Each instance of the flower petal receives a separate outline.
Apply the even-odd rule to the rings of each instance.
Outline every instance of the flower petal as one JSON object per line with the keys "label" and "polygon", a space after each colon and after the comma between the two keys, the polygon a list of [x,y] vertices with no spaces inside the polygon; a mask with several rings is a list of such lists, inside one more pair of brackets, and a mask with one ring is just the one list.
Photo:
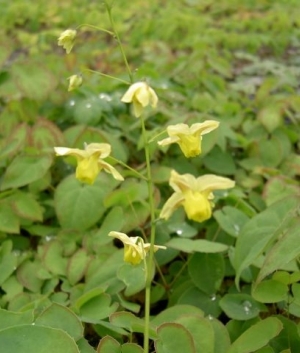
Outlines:
{"label": "flower petal", "polygon": [[192,175],[187,173],[182,175],[178,174],[175,170],[172,170],[170,179],[169,183],[172,188],[177,192],[182,192],[189,189],[197,191],[197,179]]}
{"label": "flower petal", "polygon": [[54,148],[56,155],[61,156],[71,155],[77,157],[82,158],[86,158],[87,156],[87,154],[85,150],[76,149],[64,147],[54,147]]}
{"label": "flower petal", "polygon": [[235,186],[235,182],[232,180],[228,178],[217,176],[212,174],[209,174],[198,177],[196,180],[196,190],[200,192],[204,192],[208,194],[212,192],[214,190],[218,190],[232,188]]}
{"label": "flower petal", "polygon": [[196,123],[192,125],[191,124],[190,130],[191,134],[199,133],[199,131],[201,136],[210,132],[218,127],[220,123],[216,121],[212,120],[207,120],[202,123]]}
{"label": "flower petal", "polygon": [[131,245],[136,245],[136,242],[138,237],[128,237],[128,235],[124,233],[120,232],[112,231],[110,232],[109,232],[108,236],[118,239],[124,244]]}
{"label": "flower petal", "polygon": [[182,203],[184,200],[184,196],[182,193],[178,193],[176,192],[167,200],[162,209],[159,217],[163,219],[168,219],[177,208],[182,205]]}
{"label": "flower petal", "polygon": [[108,173],[112,174],[113,177],[117,180],[123,181],[124,179],[122,175],[112,166],[109,163],[105,162],[101,159],[99,159],[98,162],[99,166],[105,170]]}
{"label": "flower petal", "polygon": [[146,84],[143,82],[137,82],[133,84],[132,84],[128,89],[121,99],[122,102],[127,103],[131,103],[133,101],[133,97],[135,96],[137,90],[144,86]]}
{"label": "flower petal", "polygon": [[176,143],[180,140],[178,136],[172,136],[167,138],[166,138],[157,142],[159,144],[157,145],[163,146],[170,145],[168,144]]}

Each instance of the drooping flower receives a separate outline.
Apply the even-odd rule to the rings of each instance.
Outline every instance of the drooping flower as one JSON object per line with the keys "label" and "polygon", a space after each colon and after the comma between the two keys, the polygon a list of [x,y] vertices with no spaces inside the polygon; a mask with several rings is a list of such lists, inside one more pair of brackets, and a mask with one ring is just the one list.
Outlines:
{"label": "drooping flower", "polygon": [[197,155],[201,154],[201,145],[202,135],[206,134],[217,128],[219,126],[219,122],[212,120],[208,120],[201,123],[196,123],[191,125],[190,127],[186,124],[181,123],[175,125],[171,125],[167,127],[167,132],[169,137],[157,142],[161,146],[165,146],[173,143],[177,143],[186,157],[188,158],[197,156]]}
{"label": "drooping flower", "polygon": [[[129,237],[124,233],[113,231],[111,231],[108,235],[114,238],[121,240],[124,245],[124,261],[130,263],[134,265],[138,264],[145,259],[146,255],[149,251],[151,246],[150,243],[144,243],[143,239],[139,237]],[[154,245],[154,252],[155,252],[160,249],[166,249],[166,247],[164,246]]]}
{"label": "drooping flower", "polygon": [[183,206],[188,218],[197,222],[202,222],[210,218],[212,214],[212,208],[214,205],[212,201],[214,197],[212,191],[216,190],[232,188],[235,184],[235,182],[227,178],[209,174],[201,176],[197,178],[190,174],[179,175],[175,170],[172,170],[169,184],[175,191],[171,197],[167,200],[160,213],[160,218],[168,219],[171,215],[178,207]]}
{"label": "drooping flower", "polygon": [[154,108],[157,106],[158,98],[154,90],[145,82],[137,82],[132,84],[126,92],[120,101],[127,103],[133,103],[133,112],[136,117],[140,117],[143,111],[146,106],[150,105]]}
{"label": "drooping flower", "polygon": [[89,184],[93,184],[97,176],[102,169],[108,173],[112,174],[113,177],[118,180],[124,180],[121,174],[112,166],[108,163],[103,160],[105,158],[109,156],[111,152],[111,146],[106,143],[92,143],[90,144],[85,144],[84,150],[74,148],[58,147],[54,147],[56,155],[61,156],[65,156],[70,155],[76,157],[78,163],[76,170],[76,178],[82,182]]}
{"label": "drooping flower", "polygon": [[74,45],[74,43],[77,32],[76,30],[68,29],[61,33],[61,34],[58,39],[58,45],[63,47],[66,51],[66,52],[68,55],[71,51]]}
{"label": "drooping flower", "polygon": [[69,83],[68,91],[71,91],[81,86],[83,81],[83,80],[81,75],[73,75],[68,78],[69,82]]}

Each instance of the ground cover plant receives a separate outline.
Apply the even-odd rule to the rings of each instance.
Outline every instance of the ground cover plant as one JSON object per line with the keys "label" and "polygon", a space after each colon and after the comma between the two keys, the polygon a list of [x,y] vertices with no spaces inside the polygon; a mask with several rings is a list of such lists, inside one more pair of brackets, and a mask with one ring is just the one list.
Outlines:
{"label": "ground cover plant", "polygon": [[296,0],[155,1],[147,2],[137,1],[36,1],[30,4],[17,0],[1,9],[0,92],[1,170],[0,201],[0,351],[19,353],[28,352],[59,353],[120,352],[263,353],[300,352],[299,193],[300,159],[299,155],[300,109],[299,88],[300,10]]}

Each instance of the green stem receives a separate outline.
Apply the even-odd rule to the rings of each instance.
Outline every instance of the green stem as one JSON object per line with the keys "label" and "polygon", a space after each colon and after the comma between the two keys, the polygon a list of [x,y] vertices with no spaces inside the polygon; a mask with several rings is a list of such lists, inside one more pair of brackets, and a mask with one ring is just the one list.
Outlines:
{"label": "green stem", "polygon": [[114,33],[110,31],[103,28],[88,24],[83,24],[79,25],[76,29],[78,29],[82,27],[88,27],[94,29],[96,29],[100,31],[104,32],[113,36],[114,34]]}
{"label": "green stem", "polygon": [[123,58],[126,68],[129,78],[131,83],[133,83],[133,75],[129,66],[125,52],[121,41],[113,19],[112,13],[112,9],[107,2],[108,1],[104,1],[105,5],[109,18],[112,29],[114,33],[114,35],[117,41]]}
{"label": "green stem", "polygon": [[148,179],[140,173],[138,172],[134,169],[129,166],[121,161],[111,156],[110,157],[109,155],[108,160],[111,159],[111,160],[116,162],[124,167],[128,169],[138,176],[140,178],[147,181]]}
{"label": "green stem", "polygon": [[144,143],[145,156],[146,162],[147,176],[148,194],[150,210],[150,220],[151,224],[150,239],[150,244],[149,256],[147,260],[148,264],[146,269],[147,273],[146,279],[145,298],[145,317],[144,340],[144,353],[149,353],[149,336],[150,314],[151,285],[152,275],[151,277],[152,272],[154,257],[155,230],[155,212],[154,195],[154,191],[151,173],[150,156],[149,146],[146,131],[144,119],[145,118],[141,117],[142,132]]}
{"label": "green stem", "polygon": [[83,69],[82,70],[82,71],[86,71],[97,74],[101,76],[107,77],[108,78],[113,79],[126,84],[126,85],[130,85],[130,82],[126,81],[110,75],[90,69],[86,68],[85,68]]}

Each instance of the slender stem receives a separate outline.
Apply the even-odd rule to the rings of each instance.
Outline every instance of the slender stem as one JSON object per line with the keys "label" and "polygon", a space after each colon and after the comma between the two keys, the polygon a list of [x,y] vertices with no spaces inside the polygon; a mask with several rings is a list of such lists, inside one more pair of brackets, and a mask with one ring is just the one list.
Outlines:
{"label": "slender stem", "polygon": [[111,9],[112,10],[111,6],[106,2],[108,1],[104,1],[107,12],[109,17],[110,23],[116,39],[118,43],[123,59],[125,64],[128,75],[131,83],[133,83],[133,75],[129,66],[125,52],[121,41],[113,19],[112,13]]}
{"label": "slender stem", "polygon": [[100,31],[104,32],[113,36],[114,34],[114,33],[110,31],[103,28],[99,27],[89,24],[81,24],[75,29],[78,29],[82,27],[87,27],[99,30]]}
{"label": "slender stem", "polygon": [[138,176],[140,178],[147,181],[148,179],[140,173],[126,164],[119,160],[111,156],[110,156],[106,159],[110,160],[109,159],[116,162],[124,167],[128,169]]}
{"label": "slender stem", "polygon": [[82,71],[86,71],[97,74],[101,76],[107,77],[108,78],[113,79],[126,84],[126,85],[130,85],[130,82],[126,81],[110,75],[90,69],[86,68],[85,68],[83,69],[82,70]]}
{"label": "slender stem", "polygon": [[155,230],[155,212],[154,195],[154,191],[151,173],[150,156],[149,146],[146,131],[144,118],[142,116],[141,118],[142,132],[144,143],[145,156],[146,162],[147,176],[148,194],[150,210],[150,220],[151,224],[150,239],[150,247],[148,260],[146,285],[145,292],[145,317],[144,340],[144,353],[149,353],[149,336],[150,314],[151,285],[151,277],[153,265],[154,257]]}

